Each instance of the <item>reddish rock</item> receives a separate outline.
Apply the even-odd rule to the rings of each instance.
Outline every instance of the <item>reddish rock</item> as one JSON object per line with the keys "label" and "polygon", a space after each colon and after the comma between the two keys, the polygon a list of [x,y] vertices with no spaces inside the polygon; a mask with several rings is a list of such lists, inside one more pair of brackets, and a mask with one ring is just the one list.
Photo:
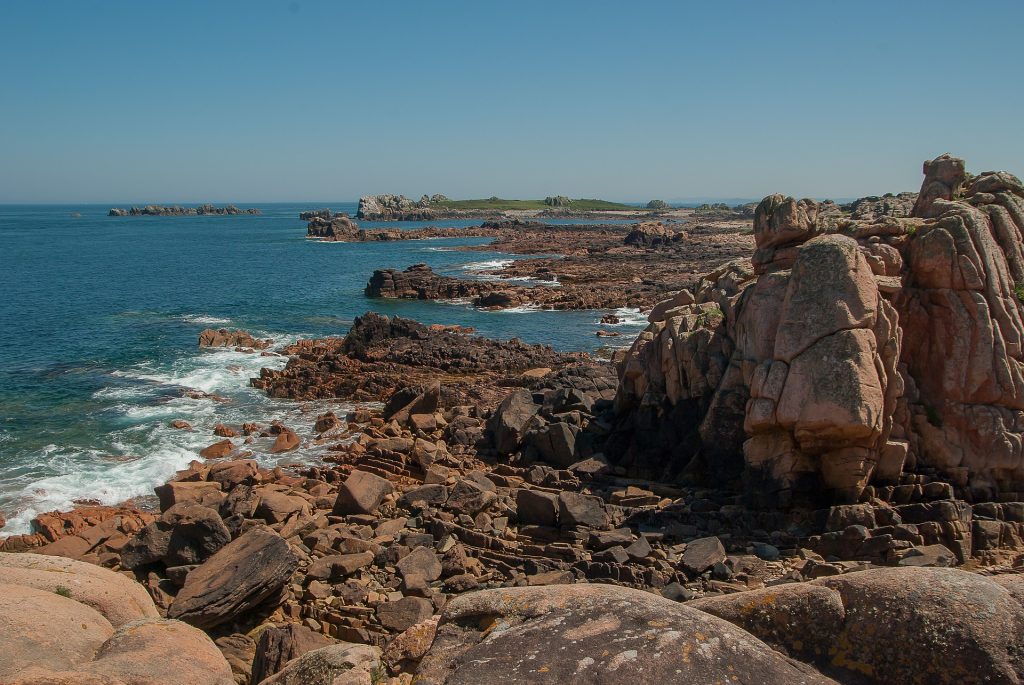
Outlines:
{"label": "reddish rock", "polygon": [[203,449],[198,453],[202,458],[209,459],[215,459],[227,457],[234,451],[234,445],[230,439],[226,439],[218,442],[214,443]]}
{"label": "reddish rock", "polygon": [[273,343],[271,339],[263,340],[257,339],[244,331],[223,329],[206,329],[199,334],[199,347],[215,347],[263,349],[270,347]]}
{"label": "reddish rock", "polygon": [[338,495],[333,508],[334,513],[338,515],[359,514],[374,514],[384,498],[394,491],[394,487],[388,480],[367,472],[357,470],[352,472],[346,480],[339,487]]}
{"label": "reddish rock", "polygon": [[238,433],[233,429],[221,423],[215,425],[213,432],[215,436],[230,438],[237,437]]}
{"label": "reddish rock", "polygon": [[273,445],[270,449],[270,453],[278,453],[290,451],[298,448],[301,443],[299,436],[293,431],[288,428],[278,433]]}

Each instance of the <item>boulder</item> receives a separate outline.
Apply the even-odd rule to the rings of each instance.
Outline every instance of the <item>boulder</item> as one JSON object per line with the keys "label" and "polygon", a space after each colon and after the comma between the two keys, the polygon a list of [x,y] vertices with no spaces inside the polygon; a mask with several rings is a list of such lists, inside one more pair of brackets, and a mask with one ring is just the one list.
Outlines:
{"label": "boulder", "polygon": [[438,579],[442,572],[442,565],[435,552],[430,547],[418,547],[396,563],[396,568],[401,576],[405,578],[416,576],[420,577],[428,583]]}
{"label": "boulder", "polygon": [[381,652],[379,648],[362,644],[341,643],[309,651],[287,663],[282,670],[262,682],[261,685],[369,685],[376,682],[375,678],[379,673]]}
{"label": "boulder", "polygon": [[295,450],[300,446],[301,441],[298,435],[292,430],[286,428],[277,434],[275,441],[269,451],[274,454]]}
{"label": "boulder", "polygon": [[179,619],[203,629],[208,629],[233,619],[275,597],[290,579],[298,564],[284,539],[268,528],[257,527],[242,535],[220,550],[201,566],[188,574],[184,585],[168,610],[168,617]]}
{"label": "boulder", "polygon": [[234,451],[234,443],[229,439],[225,439],[210,445],[199,452],[200,457],[207,459],[217,459],[229,456]]}
{"label": "boulder", "polygon": [[725,549],[718,537],[713,536],[688,542],[682,556],[681,564],[690,574],[699,574],[710,568],[716,564],[725,561],[726,557]]}
{"label": "boulder", "polygon": [[287,663],[313,650],[332,645],[335,641],[304,626],[292,623],[287,623],[279,627],[269,627],[260,634],[252,664],[252,682],[258,684],[282,670]]}
{"label": "boulder", "polygon": [[709,683],[713,682],[835,684],[804,664],[791,660],[749,634],[720,619],[650,593],[609,585],[559,585],[553,586],[486,590],[453,598],[445,605],[433,644],[416,671],[416,682],[428,685],[495,682],[510,683]]}
{"label": "boulder", "polygon": [[91,660],[103,643],[113,635],[114,630],[109,621],[94,609],[67,597],[63,593],[3,582],[0,586],[0,681],[5,682],[32,666],[56,671],[73,670],[80,663]]}
{"label": "boulder", "polygon": [[333,511],[336,515],[363,514],[374,514],[383,500],[394,491],[393,485],[387,480],[376,475],[363,471],[356,470],[340,485]]}
{"label": "boulder", "polygon": [[557,495],[543,491],[521,488],[516,491],[517,516],[520,523],[524,525],[535,525],[556,527],[559,507],[559,501]]}
{"label": "boulder", "polygon": [[489,426],[492,433],[495,447],[500,454],[507,455],[514,453],[521,445],[527,426],[540,409],[540,405],[534,403],[532,393],[526,390],[520,390],[510,394],[502,400],[495,412]]}
{"label": "boulder", "polygon": [[802,584],[791,584],[692,602],[688,605],[727,619],[783,651],[817,663],[844,682],[931,684],[1017,683],[1024,677],[1024,632],[1024,608],[1010,591],[987,577],[955,569],[933,568],[884,568],[843,574]]}
{"label": "boulder", "polygon": [[401,632],[431,617],[433,613],[433,606],[429,600],[420,597],[408,596],[395,601],[380,603],[376,608],[376,616],[381,625],[394,632]]}
{"label": "boulder", "polygon": [[601,498],[569,491],[563,491],[558,494],[559,513],[558,517],[560,525],[567,528],[579,526],[588,528],[605,529],[611,527],[611,519],[604,502]]}
{"label": "boulder", "polygon": [[158,613],[151,598],[141,586],[122,575],[91,564],[64,558],[27,553],[0,553],[0,576],[4,583],[23,586],[61,594],[99,612],[115,628],[137,619],[158,617]]}
{"label": "boulder", "polygon": [[128,542],[122,550],[121,563],[126,569],[136,569],[159,561],[168,567],[198,564],[203,562],[231,541],[231,535],[216,510],[190,502],[176,504],[163,513],[160,519],[149,524]]}
{"label": "boulder", "polygon": [[165,511],[177,504],[191,502],[213,508],[219,507],[226,497],[219,482],[171,481],[160,486],[154,487],[154,491],[159,499],[161,511]]}

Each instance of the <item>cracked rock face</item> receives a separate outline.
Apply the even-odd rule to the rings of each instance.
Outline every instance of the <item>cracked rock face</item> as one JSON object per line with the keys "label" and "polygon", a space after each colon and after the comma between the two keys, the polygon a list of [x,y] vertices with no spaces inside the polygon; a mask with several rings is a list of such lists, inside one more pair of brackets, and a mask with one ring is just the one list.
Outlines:
{"label": "cracked rock face", "polygon": [[937,473],[977,500],[1024,491],[1024,329],[1018,295],[1024,284],[1024,186],[1005,171],[967,177],[962,160],[945,155],[925,164],[925,179],[910,217],[878,216],[863,221],[820,210],[817,202],[773,195],[760,202],[754,218],[755,253],[752,260],[737,260],[702,279],[696,287],[655,308],[650,323],[620,365],[619,424],[610,449],[620,462],[642,477],[673,477],[698,470],[727,479],[742,474],[754,504],[782,507],[806,496],[819,502],[856,502],[869,484],[895,484],[905,470]]}

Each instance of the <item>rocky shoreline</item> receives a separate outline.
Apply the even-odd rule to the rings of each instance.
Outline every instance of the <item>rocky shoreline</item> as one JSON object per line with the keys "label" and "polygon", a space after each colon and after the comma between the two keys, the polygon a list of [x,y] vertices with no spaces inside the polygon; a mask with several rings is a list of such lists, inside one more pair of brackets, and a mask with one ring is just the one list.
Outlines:
{"label": "rocky shoreline", "polygon": [[[851,209],[775,195],[758,204],[749,237],[723,223],[575,228],[493,223],[494,249],[545,256],[515,262],[505,273],[556,276],[560,288],[522,288],[522,297],[580,289],[649,288],[650,327],[610,362],[368,312],[344,337],[304,340],[278,351],[290,357],[283,370],[264,369],[251,384],[276,398],[365,402],[350,413],[322,412],[309,436],[281,424],[218,426],[203,457],[156,490],[160,511],[94,506],[38,518],[34,534],[3,541],[0,616],[20,630],[0,633],[0,682],[129,682],[132,664],[179,652],[195,656],[178,675],[196,683],[588,683],[592,682],[1015,683],[1024,680],[1024,437],[1024,308],[1017,295],[1024,278],[1024,186],[1008,173],[965,174],[963,161],[945,155],[926,164],[920,194],[869,199]],[[376,271],[367,290],[379,297],[487,297],[519,286],[441,277],[418,264],[407,271]],[[24,611],[23,596],[61,620],[87,626],[80,637],[61,635],[42,657],[43,611]],[[313,447],[326,450],[321,464],[262,468],[249,450],[296,456]],[[256,350],[266,343],[239,331],[203,331],[200,344]],[[328,213],[307,217],[348,237],[361,230]],[[45,572],[56,564],[64,575],[59,586]]]}
{"label": "rocky shoreline", "polygon": [[204,204],[197,207],[193,207],[153,205],[148,205],[141,207],[133,206],[129,208],[111,208],[107,215],[112,217],[139,216],[196,216],[219,215],[259,215],[263,212],[256,208],[241,209],[231,204],[221,207],[210,204]]}

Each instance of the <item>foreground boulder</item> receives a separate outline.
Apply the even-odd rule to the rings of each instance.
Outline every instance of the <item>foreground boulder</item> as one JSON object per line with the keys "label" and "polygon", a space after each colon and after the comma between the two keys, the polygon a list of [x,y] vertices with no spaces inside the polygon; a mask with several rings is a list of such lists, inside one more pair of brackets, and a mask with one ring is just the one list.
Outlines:
{"label": "foreground boulder", "polygon": [[298,565],[285,540],[269,528],[259,527],[251,530],[225,546],[202,565],[188,574],[183,587],[168,610],[168,617],[179,619],[203,629],[209,629],[243,615],[275,597],[289,580]]}
{"label": "foreground boulder", "polygon": [[427,684],[456,683],[711,683],[715,682],[828,684],[834,682],[805,665],[785,657],[751,635],[719,619],[652,594],[616,586],[598,585],[557,586],[487,590],[457,597],[445,606],[434,643],[419,666],[415,682]]}
{"label": "foreground boulder", "polygon": [[229,665],[209,637],[197,629],[178,621],[158,619],[155,605],[141,587],[113,571],[70,560],[29,554],[4,554],[0,556],[0,681],[6,685],[108,685],[169,685],[180,683],[203,685],[230,685],[233,681]]}
{"label": "foreground boulder", "polygon": [[60,557],[25,553],[0,553],[0,577],[4,583],[56,593],[92,608],[101,614],[115,629],[133,620],[158,617],[158,613],[150,597],[141,586],[124,576],[91,564]]}
{"label": "foreground boulder", "polygon": [[311,651],[291,661],[278,673],[262,682],[262,685],[367,685],[377,682],[376,678],[380,671],[380,649],[369,645],[344,643],[340,643]]}
{"label": "foreground boulder", "polygon": [[954,569],[895,568],[870,570],[823,579],[807,584],[793,584],[693,601],[688,605],[725,619],[750,632],[782,652],[815,663],[843,682],[946,684],[1019,683],[1024,679],[1024,608],[1008,588],[983,576]]}

